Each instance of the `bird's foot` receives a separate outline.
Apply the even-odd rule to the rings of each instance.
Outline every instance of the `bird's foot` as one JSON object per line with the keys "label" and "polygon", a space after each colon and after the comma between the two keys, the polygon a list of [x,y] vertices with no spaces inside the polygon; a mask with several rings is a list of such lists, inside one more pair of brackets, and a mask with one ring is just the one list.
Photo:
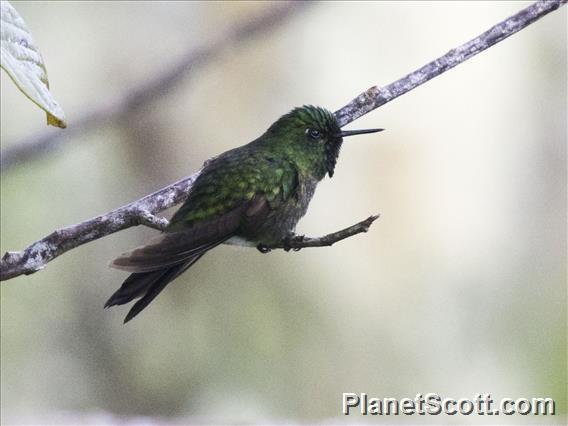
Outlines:
{"label": "bird's foot", "polygon": [[302,235],[291,234],[286,237],[285,238],[283,242],[283,249],[287,252],[291,250],[296,251],[302,250],[301,249],[301,247],[294,247],[295,245],[304,241],[305,237],[306,236]]}
{"label": "bird's foot", "polygon": [[256,248],[262,253],[264,254],[268,253],[273,250],[272,249],[266,245],[261,243],[259,244],[258,244]]}

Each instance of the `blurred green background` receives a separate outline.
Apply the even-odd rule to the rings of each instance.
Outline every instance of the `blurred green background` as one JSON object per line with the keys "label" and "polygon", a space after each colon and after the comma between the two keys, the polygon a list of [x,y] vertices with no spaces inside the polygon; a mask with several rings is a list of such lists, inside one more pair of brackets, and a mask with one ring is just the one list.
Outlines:
{"label": "blurred green background", "polygon": [[[223,246],[213,251],[172,285],[134,322],[121,325],[127,308],[103,310],[103,304],[127,275],[106,266],[114,256],[154,235],[156,231],[135,227],[76,249],[51,262],[43,271],[1,283],[1,407],[3,423],[113,422],[128,416],[148,416],[160,422],[337,422],[564,423],[566,419],[566,243],[567,15],[565,7],[427,84],[356,121],[350,128],[385,127],[387,132],[346,141],[333,179],[322,182],[298,231],[313,236],[337,230],[379,211],[382,215],[369,232],[327,248],[263,255],[252,249]],[[123,205],[195,171],[209,157],[252,140],[292,107],[309,103],[335,110],[372,85],[389,83],[473,37],[530,3],[512,2],[321,2],[306,7],[281,25],[227,51],[144,108],[115,124],[74,136],[58,151],[4,172],[1,177],[1,251],[20,249],[53,231]],[[109,104],[175,64],[187,50],[219,37],[239,22],[252,19],[275,3],[217,2],[52,2],[11,2],[23,16],[43,54],[54,95],[65,110],[71,129],[75,119],[93,108]],[[457,399],[490,392],[494,398],[553,397],[559,414],[554,417],[342,417],[342,392],[363,392],[376,397],[409,397],[430,392]],[[25,98],[2,71],[1,136],[3,149],[29,135],[60,130],[45,128],[45,115]]]}

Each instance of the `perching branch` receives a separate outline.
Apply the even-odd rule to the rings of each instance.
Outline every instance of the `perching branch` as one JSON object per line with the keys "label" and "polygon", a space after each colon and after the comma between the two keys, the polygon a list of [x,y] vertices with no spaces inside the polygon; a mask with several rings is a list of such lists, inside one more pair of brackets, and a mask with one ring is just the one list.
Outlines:
{"label": "perching branch", "polygon": [[[20,252],[7,252],[0,262],[0,280],[6,280],[24,274],[30,274],[43,268],[47,263],[65,252],[81,245],[129,227],[142,224],[161,229],[168,222],[163,219],[155,217],[156,214],[183,201],[186,197],[200,171],[139,200],[113,211],[75,225],[56,231]],[[451,51],[414,72],[383,88],[373,87],[360,95],[335,113],[342,126],[353,121],[357,118],[424,83],[434,77],[444,72],[520,30],[564,4],[567,0],[540,0],[503,21],[469,42]],[[271,248],[287,248],[298,249],[306,247],[318,247],[328,245],[361,232],[365,232],[376,218],[372,216],[365,221],[343,230],[320,238],[300,238],[282,242],[282,246]]]}
{"label": "perching branch", "polygon": [[261,251],[269,251],[273,249],[283,249],[287,251],[292,250],[297,251],[303,248],[316,247],[322,247],[331,246],[335,243],[358,234],[361,233],[366,233],[375,220],[379,218],[378,214],[369,217],[362,221],[339,231],[334,232],[321,237],[316,237],[294,236],[291,238],[284,240],[279,244],[268,246],[262,246]]}
{"label": "perching branch", "polygon": [[30,274],[41,269],[50,261],[67,251],[86,243],[127,228],[141,224],[162,230],[168,223],[167,219],[155,217],[155,214],[183,201],[200,172],[198,171],[192,175],[130,204],[78,224],[57,230],[23,250],[19,252],[7,252],[0,261],[0,280],[6,280],[24,274]]}
{"label": "perching branch", "polygon": [[42,156],[59,148],[63,142],[78,134],[83,134],[87,131],[95,129],[103,125],[110,125],[124,121],[127,115],[171,92],[173,87],[187,77],[195,70],[211,62],[236,46],[262,33],[274,30],[309,3],[292,1],[276,6],[272,6],[261,16],[244,20],[219,38],[196,49],[192,49],[182,56],[180,61],[162,74],[154,78],[135,90],[110,104],[101,106],[72,121],[65,132],[44,131],[27,139],[19,141],[2,150],[0,157],[0,169],[3,173],[14,166]]}

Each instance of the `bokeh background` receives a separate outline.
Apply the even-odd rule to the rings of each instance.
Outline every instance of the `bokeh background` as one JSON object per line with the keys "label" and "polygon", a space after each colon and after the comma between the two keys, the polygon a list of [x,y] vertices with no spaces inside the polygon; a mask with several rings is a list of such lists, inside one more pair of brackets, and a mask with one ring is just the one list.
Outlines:
{"label": "bokeh background", "polygon": [[[127,275],[107,267],[108,260],[155,234],[155,230],[132,228],[76,249],[51,262],[43,271],[1,283],[1,408],[3,424],[142,421],[162,423],[305,422],[565,423],[566,419],[566,245],[567,15],[565,7],[445,74],[358,120],[349,128],[384,127],[387,132],[346,141],[333,179],[322,182],[298,231],[314,237],[336,230],[380,211],[381,217],[369,232],[327,248],[263,255],[252,249],[224,246],[214,250],[172,285],[133,323],[121,324],[128,308],[103,310],[103,303]],[[195,171],[207,158],[256,138],[279,116],[295,106],[310,103],[336,110],[373,84],[387,84],[473,37],[530,3],[508,2],[318,2],[302,8],[285,22],[227,50],[151,102],[114,122],[70,135],[58,150],[4,171],[1,176],[1,251],[20,249],[48,233],[128,203]],[[66,112],[70,130],[81,115],[115,101],[176,64],[190,50],[218,38],[277,4],[256,2],[49,2],[11,2],[27,22],[47,64],[52,91]],[[491,392],[494,398],[553,397],[558,405],[556,417],[342,417],[342,392],[363,392],[376,397],[409,397],[430,392],[456,398]],[[35,135],[62,131],[45,127],[45,115],[25,98],[2,71],[1,128],[2,150]]]}

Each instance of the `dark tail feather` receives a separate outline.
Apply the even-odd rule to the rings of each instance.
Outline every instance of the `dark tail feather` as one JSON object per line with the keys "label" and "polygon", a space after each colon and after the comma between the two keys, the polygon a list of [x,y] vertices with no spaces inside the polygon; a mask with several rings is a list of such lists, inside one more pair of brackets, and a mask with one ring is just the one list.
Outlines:
{"label": "dark tail feather", "polygon": [[126,304],[136,298],[143,296],[151,284],[154,283],[168,271],[166,267],[165,269],[143,273],[133,273],[124,281],[122,285],[107,301],[104,306],[106,308],[118,305]]}
{"label": "dark tail feather", "polygon": [[171,268],[167,270],[165,274],[163,275],[150,286],[148,288],[145,294],[141,299],[137,301],[129,311],[124,320],[124,323],[126,323],[132,319],[137,315],[153,301],[157,296],[173,279],[179,275],[174,271],[180,267],[178,266]]}
{"label": "dark tail feather", "polygon": [[124,319],[124,323],[128,322],[137,315],[154,300],[157,295],[171,282],[196,262],[204,254],[200,254],[186,262],[155,271],[139,273],[133,273],[126,279],[122,285],[109,299],[105,304],[105,308],[128,303],[136,298],[141,297],[141,299],[135,303]]}

